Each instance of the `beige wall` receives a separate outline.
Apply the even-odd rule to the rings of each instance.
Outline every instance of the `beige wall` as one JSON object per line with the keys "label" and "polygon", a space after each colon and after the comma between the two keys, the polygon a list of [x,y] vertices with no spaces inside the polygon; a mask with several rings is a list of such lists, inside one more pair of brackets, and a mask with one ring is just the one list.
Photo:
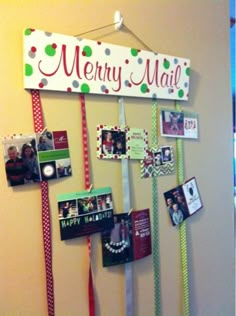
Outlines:
{"label": "beige wall", "polygon": [[[199,1],[179,0],[119,1],[111,0],[52,1],[1,0],[0,5],[0,37],[1,41],[0,58],[1,83],[0,96],[0,136],[16,133],[32,133],[33,127],[30,94],[23,89],[22,68],[22,29],[29,27],[70,35],[78,34],[113,22],[114,11],[121,10],[125,24],[153,50],[166,54],[189,58],[192,67],[190,98],[184,105],[188,110],[199,112],[200,136],[198,141],[184,140],[186,178],[196,176],[204,204],[204,209],[189,219],[187,224],[188,236],[191,316],[234,316],[234,231],[232,168],[232,116],[229,77],[229,25],[227,1],[203,0]],[[7,188],[1,148],[0,156],[1,204],[0,245],[1,249],[0,264],[0,316],[42,316],[47,314],[41,218],[40,190],[37,186],[13,188]],[[80,110],[77,96],[53,92],[43,92],[42,97],[46,126],[51,130],[64,129],[68,131],[72,159],[73,177],[60,182],[50,181],[50,198],[52,225],[53,265],[55,288],[55,306],[56,316],[88,315],[87,302],[87,275],[88,263],[86,239],[80,238],[64,242],[60,241],[56,199],[57,194],[83,190],[83,174],[81,145]],[[160,235],[162,316],[183,316],[180,263],[179,236],[178,230],[170,227],[162,193],[176,184],[176,175],[158,178]],[[111,185],[115,201],[116,212],[122,212],[122,184],[120,162],[97,161],[95,149],[96,135],[95,127],[97,123],[118,124],[118,110],[117,97],[86,96],[92,173],[92,181],[95,187]],[[100,238],[98,234],[93,236],[92,259],[93,263],[97,316],[125,316],[124,271],[122,266],[106,269],[102,268]],[[154,315],[153,282],[153,258],[150,256],[133,264],[134,278],[134,316]],[[133,209],[152,208],[151,179],[141,180],[138,162],[130,162],[130,178],[132,197]],[[146,100],[125,98],[127,124],[133,127],[145,127],[151,134],[151,102]],[[128,32],[118,32],[111,28],[88,34],[87,38],[128,46],[144,47]],[[160,105],[173,107],[173,101],[159,101]],[[161,144],[174,144],[173,140],[160,139]]]}

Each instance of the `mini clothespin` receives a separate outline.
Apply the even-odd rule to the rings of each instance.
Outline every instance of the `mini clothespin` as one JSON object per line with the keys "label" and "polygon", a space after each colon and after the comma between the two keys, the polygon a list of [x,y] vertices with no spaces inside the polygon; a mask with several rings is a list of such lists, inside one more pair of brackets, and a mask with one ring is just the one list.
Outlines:
{"label": "mini clothespin", "polygon": [[130,216],[131,212],[132,214],[133,208],[131,208],[128,213],[128,216]]}
{"label": "mini clothespin", "polygon": [[87,191],[89,192],[87,193],[91,193],[93,186],[93,184],[91,184]]}
{"label": "mini clothespin", "polygon": [[43,134],[47,131],[47,127],[45,127],[41,132],[40,134],[42,135]]}

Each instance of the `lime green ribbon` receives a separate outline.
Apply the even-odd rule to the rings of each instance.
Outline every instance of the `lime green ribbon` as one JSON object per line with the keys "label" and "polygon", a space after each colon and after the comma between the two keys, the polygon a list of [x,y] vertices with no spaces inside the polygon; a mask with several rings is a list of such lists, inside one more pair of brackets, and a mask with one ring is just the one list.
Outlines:
{"label": "lime green ribbon", "polygon": [[[190,314],[189,301],[189,287],[188,266],[188,259],[187,238],[187,230],[186,221],[183,221],[180,225],[180,247],[181,257],[182,279],[183,284],[184,304],[184,316],[189,316]],[[179,138],[176,139],[177,163],[177,181],[179,185],[183,183],[185,179],[184,174],[184,164],[183,143],[183,139]],[[176,104],[176,109],[177,111],[181,111],[180,105]]]}
{"label": "lime green ribbon", "polygon": [[[160,271],[159,267],[160,267],[159,261],[160,263],[159,256],[160,258],[159,251],[159,231],[158,208],[158,204],[157,181],[157,177],[155,176],[156,177],[152,177],[152,182],[153,214],[153,225],[152,229],[153,233],[153,256],[154,278],[154,292],[155,312],[155,316],[160,316],[161,314],[161,305],[160,284]],[[152,141],[152,148],[158,147],[157,146],[157,103],[154,99],[152,102],[152,131],[151,135]]]}

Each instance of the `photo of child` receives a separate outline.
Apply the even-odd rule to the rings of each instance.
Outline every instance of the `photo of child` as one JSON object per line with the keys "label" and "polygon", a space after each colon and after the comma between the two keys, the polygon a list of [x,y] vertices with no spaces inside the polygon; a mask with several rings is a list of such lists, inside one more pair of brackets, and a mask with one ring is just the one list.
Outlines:
{"label": "photo of child", "polygon": [[102,153],[106,155],[124,155],[126,152],[126,139],[125,132],[112,130],[102,130]]}
{"label": "photo of child", "polygon": [[113,154],[114,145],[114,141],[113,136],[111,131],[103,131],[102,134],[102,150],[103,154]]}
{"label": "photo of child", "polygon": [[104,266],[110,266],[124,263],[128,262],[133,261],[133,252],[131,248],[133,243],[132,242],[132,225],[131,220],[127,214],[118,214],[113,216],[114,226],[113,228],[102,232],[101,238],[102,238],[103,265]]}
{"label": "photo of child", "polygon": [[5,168],[8,182],[10,186],[14,186],[21,185],[25,183],[25,179],[28,171],[28,169],[23,160],[19,155],[19,151],[16,145],[11,145],[8,149],[7,151],[8,155],[8,159],[5,164]]}
{"label": "photo of child", "polygon": [[52,142],[51,133],[47,133],[47,134],[40,135],[38,139],[37,150],[40,151],[44,151],[53,150],[53,146]]}
{"label": "photo of child", "polygon": [[25,143],[22,147],[22,151],[21,156],[23,160],[25,167],[26,165],[27,171],[25,176],[25,180],[31,182],[29,181],[35,182],[39,182],[40,180],[39,171],[39,167],[37,158],[34,150],[32,145],[29,143]]}
{"label": "photo of child", "polygon": [[161,123],[162,131],[164,135],[170,135],[183,136],[184,134],[184,115],[182,112],[166,111],[162,110],[164,111],[161,111]]}
{"label": "photo of child", "polygon": [[78,215],[78,212],[76,206],[76,200],[67,200],[69,201],[64,201],[59,203],[59,219],[61,219],[70,218]]}
{"label": "photo of child", "polygon": [[170,110],[161,110],[160,113],[160,128],[161,134],[162,136],[173,137],[188,138],[197,139],[198,137],[198,115],[195,113],[182,111],[184,112],[179,112],[173,111],[169,109]]}
{"label": "photo of child", "polygon": [[169,216],[173,226],[179,225],[180,224],[189,217],[202,208],[202,204],[197,186],[196,179],[192,178],[183,183],[183,184],[176,187],[164,193],[164,196]]}

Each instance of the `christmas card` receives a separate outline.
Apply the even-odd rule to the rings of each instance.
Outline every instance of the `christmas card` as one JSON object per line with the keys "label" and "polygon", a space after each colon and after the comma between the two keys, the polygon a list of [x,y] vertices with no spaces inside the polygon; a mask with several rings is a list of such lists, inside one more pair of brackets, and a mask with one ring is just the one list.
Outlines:
{"label": "christmas card", "polygon": [[115,126],[101,125],[97,125],[97,157],[100,159],[138,159],[140,160],[145,158],[147,153],[147,147],[148,143],[147,138],[147,133],[144,129],[132,128]]}
{"label": "christmas card", "polygon": [[175,111],[168,109],[170,110],[161,110],[160,113],[160,123],[161,135],[164,136],[169,137],[188,138],[197,139],[198,137],[198,117],[196,113],[188,112],[184,112],[186,111],[180,112]]}
{"label": "christmas card", "polygon": [[102,246],[103,266],[106,267],[125,263],[140,259],[145,257],[151,254],[152,250],[151,245],[151,229],[150,225],[149,209],[134,211],[129,215],[128,213],[114,214],[113,221],[114,221],[114,225],[112,229],[107,229],[102,232],[101,236],[102,242]]}
{"label": "christmas card", "polygon": [[72,174],[67,133],[66,131],[56,131],[52,132],[46,131],[47,132],[27,135],[14,135],[9,137],[5,137],[2,142],[3,147],[6,175],[9,186],[14,186],[61,178]]}
{"label": "christmas card", "polygon": [[142,160],[141,161],[141,178],[146,178],[164,175],[172,174],[175,170],[174,155],[173,147],[171,146],[159,146],[158,148],[154,149],[148,149],[146,159]]}
{"label": "christmas card", "polygon": [[171,223],[175,226],[180,224],[186,219],[194,214],[203,207],[195,177],[193,177],[182,184],[164,193],[164,196],[169,216],[170,216]]}
{"label": "christmas card", "polygon": [[107,228],[110,229],[114,226],[113,219],[113,205],[111,188],[105,187],[106,188],[95,189],[88,191],[84,191],[73,193],[62,194],[57,197],[58,207],[58,213],[60,229],[61,239],[62,240],[70,239],[82,236],[90,235],[101,231]]}

